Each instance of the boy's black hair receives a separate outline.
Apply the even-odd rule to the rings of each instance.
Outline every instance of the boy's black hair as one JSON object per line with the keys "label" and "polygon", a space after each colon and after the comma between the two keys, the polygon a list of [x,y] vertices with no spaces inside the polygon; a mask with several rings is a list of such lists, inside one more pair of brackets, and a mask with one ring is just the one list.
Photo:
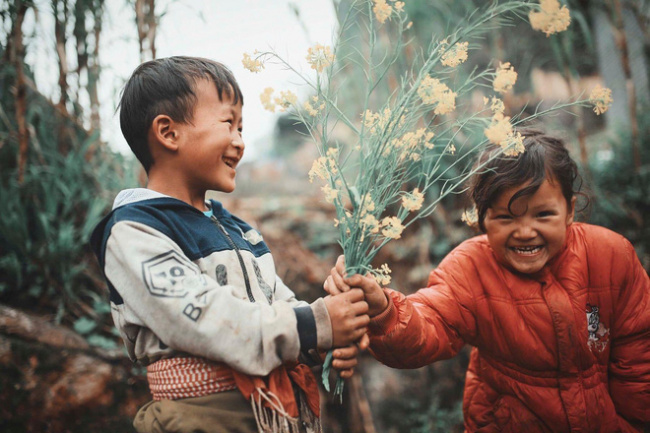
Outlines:
{"label": "boy's black hair", "polygon": [[580,192],[582,180],[575,162],[571,157],[562,140],[548,135],[538,129],[519,129],[523,138],[525,152],[515,157],[500,156],[494,157],[495,153],[500,152],[499,146],[491,145],[482,153],[477,162],[477,167],[494,158],[470,179],[469,190],[470,196],[476,207],[478,219],[478,224],[481,230],[485,232],[484,221],[488,209],[498,198],[501,193],[510,188],[525,184],[528,184],[516,192],[508,202],[508,211],[512,213],[511,207],[516,200],[522,197],[533,195],[546,179],[558,183],[570,210],[573,197]]}
{"label": "boy's black hair", "polygon": [[153,161],[148,142],[148,131],[154,118],[161,114],[169,115],[174,121],[182,123],[191,123],[197,99],[195,89],[197,81],[204,79],[211,81],[215,84],[220,100],[224,94],[236,104],[243,101],[243,95],[231,71],[224,65],[212,60],[194,57],[175,56],[148,61],[137,67],[124,87],[119,105],[121,130],[132,151],[148,173]]}

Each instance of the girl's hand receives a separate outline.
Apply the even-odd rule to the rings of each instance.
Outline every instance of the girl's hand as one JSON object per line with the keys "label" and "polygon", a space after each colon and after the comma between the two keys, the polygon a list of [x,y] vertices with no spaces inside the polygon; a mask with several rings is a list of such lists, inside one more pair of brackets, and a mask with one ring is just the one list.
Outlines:
{"label": "girl's hand", "polygon": [[384,311],[388,306],[388,300],[386,295],[373,277],[369,275],[363,276],[358,274],[345,279],[345,258],[342,254],[337,260],[336,266],[332,269],[330,274],[324,284],[324,290],[333,295],[346,292],[353,288],[360,288],[363,290],[368,307],[368,316],[373,317]]}
{"label": "girl's hand", "polygon": [[345,347],[334,349],[332,367],[338,371],[341,378],[349,378],[354,374],[354,369],[358,363],[358,354],[368,348],[369,342],[369,338],[367,334],[364,334],[362,338],[355,344]]}

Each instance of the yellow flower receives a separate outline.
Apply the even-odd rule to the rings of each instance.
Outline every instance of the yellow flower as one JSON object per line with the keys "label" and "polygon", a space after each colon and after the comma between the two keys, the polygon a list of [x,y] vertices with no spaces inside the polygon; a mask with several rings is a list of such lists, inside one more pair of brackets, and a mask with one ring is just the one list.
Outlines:
{"label": "yellow flower", "polygon": [[297,97],[292,91],[286,90],[288,91],[281,91],[279,97],[275,97],[274,100],[275,104],[280,107],[280,111],[286,111],[290,107],[297,102]]}
{"label": "yellow flower", "polygon": [[264,66],[261,60],[257,59],[252,59],[250,55],[244,52],[243,56],[242,63],[244,67],[245,68],[252,72],[256,73],[260,71],[264,68]]}
{"label": "yellow flower", "polygon": [[450,143],[447,148],[447,151],[452,155],[454,155],[456,151],[455,145],[452,143]]}
{"label": "yellow flower", "polygon": [[393,271],[389,268],[387,264],[383,264],[379,269],[373,269],[371,272],[373,276],[377,283],[384,286],[390,284],[391,280],[390,273]]}
{"label": "yellow flower", "polygon": [[531,11],[529,14],[529,19],[533,29],[541,31],[545,33],[547,37],[552,34],[561,32],[567,29],[571,21],[569,9],[565,6],[560,7],[560,4],[558,0],[540,0],[541,9],[539,12]]}
{"label": "yellow flower", "polygon": [[313,182],[314,178],[318,177],[322,180],[326,180],[328,177],[328,170],[327,165],[328,157],[318,157],[314,162],[308,174],[311,183]]}
{"label": "yellow flower", "polygon": [[512,126],[509,121],[511,117],[505,116],[501,113],[496,113],[492,119],[490,126],[484,130],[485,135],[491,143],[499,145],[503,142],[508,140],[508,136],[512,133]]}
{"label": "yellow flower", "polygon": [[371,196],[368,192],[361,200],[361,208],[360,215],[363,216],[375,210],[375,204],[371,197]]}
{"label": "yellow flower", "polygon": [[366,214],[359,222],[364,231],[368,231],[368,232],[373,234],[378,233],[380,225],[379,221],[371,214]]}
{"label": "yellow flower", "polygon": [[260,100],[262,104],[265,109],[271,112],[275,112],[275,105],[272,101],[271,98],[274,91],[274,89],[270,87],[267,87],[260,95]]}
{"label": "yellow flower", "polygon": [[338,196],[339,191],[335,189],[331,188],[332,187],[328,184],[327,184],[322,187],[321,188],[325,196],[326,201],[330,203],[334,203],[335,200]]}
{"label": "yellow flower", "polygon": [[403,12],[403,7],[404,9],[405,3],[402,1],[396,1],[393,6],[396,12]]}
{"label": "yellow flower", "polygon": [[381,133],[386,127],[390,120],[391,112],[390,108],[386,107],[382,113],[374,113],[368,110],[362,115],[362,119],[364,126],[368,129],[370,134],[374,134]]}
{"label": "yellow flower", "polygon": [[454,67],[466,61],[468,57],[467,53],[468,47],[468,42],[464,42],[460,43],[457,43],[443,55],[441,59],[441,63],[446,66]]}
{"label": "yellow flower", "polygon": [[473,207],[472,209],[464,211],[461,217],[461,221],[465,222],[468,226],[473,227],[477,225],[478,223],[478,216],[476,207]]}
{"label": "yellow flower", "polygon": [[434,111],[435,114],[445,114],[455,109],[455,101],[456,93],[452,92],[446,85],[439,80],[430,76],[426,76],[421,82],[418,88],[417,92],[425,104],[437,104],[437,105]]}
{"label": "yellow flower", "polygon": [[[321,156],[315,160],[308,174],[311,183],[317,177],[323,180],[326,180],[330,178],[334,178],[338,172],[337,162],[338,152],[338,148],[329,148],[326,153],[326,156]],[[334,183],[339,184],[339,179]]]}
{"label": "yellow flower", "polygon": [[393,239],[397,239],[401,238],[401,234],[405,227],[401,224],[401,220],[397,216],[393,217],[386,217],[383,219],[381,224],[382,228],[382,233],[385,237]]}
{"label": "yellow flower", "polygon": [[522,137],[520,133],[514,131],[509,117],[499,112],[493,116],[491,125],[484,130],[486,136],[491,143],[501,146],[504,150],[504,155],[509,156],[517,156],[525,151],[523,140],[526,137]]}
{"label": "yellow flower", "polygon": [[312,103],[308,100],[302,105],[310,116],[316,116],[319,112],[320,111],[325,108],[325,102],[320,102],[322,103],[318,104],[319,100],[317,96],[313,96],[312,99]]}
{"label": "yellow flower", "polygon": [[390,18],[393,10],[391,6],[387,4],[386,0],[373,0],[374,4],[373,11],[378,21],[383,24],[386,20]]}
{"label": "yellow flower", "polygon": [[517,132],[518,133],[510,133],[506,141],[499,143],[504,150],[504,156],[517,156],[525,152],[525,148],[523,144],[523,139],[526,137],[522,137],[521,133]]}
{"label": "yellow flower", "polygon": [[318,44],[314,45],[316,46],[308,48],[308,54],[306,58],[312,69],[315,69],[318,73],[322,72],[324,68],[330,65],[333,61],[334,57],[329,46],[325,46]]}
{"label": "yellow flower", "polygon": [[419,192],[419,188],[416,188],[410,193],[405,194],[402,198],[402,206],[410,212],[417,211],[422,207],[424,199],[424,193]]}
{"label": "yellow flower", "polygon": [[505,93],[511,89],[515,83],[517,79],[517,74],[514,69],[514,67],[508,62],[504,63],[500,63],[499,68],[497,69],[495,78],[493,84],[494,90],[499,93]]}
{"label": "yellow flower", "polygon": [[594,112],[598,115],[602,114],[607,111],[609,107],[613,101],[611,94],[612,94],[611,89],[604,87],[600,85],[596,85],[590,95],[590,102],[594,104]]}
{"label": "yellow flower", "polygon": [[505,106],[502,100],[496,97],[492,97],[491,99],[486,97],[484,97],[484,101],[485,105],[490,104],[490,108],[491,110],[494,114],[499,113],[503,113],[505,110]]}

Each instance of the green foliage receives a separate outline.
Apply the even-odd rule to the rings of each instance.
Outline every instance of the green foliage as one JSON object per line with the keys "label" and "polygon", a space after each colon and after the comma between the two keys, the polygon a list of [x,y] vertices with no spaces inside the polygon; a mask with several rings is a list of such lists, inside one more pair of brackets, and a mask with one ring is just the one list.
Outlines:
{"label": "green foliage", "polygon": [[629,131],[618,131],[613,138],[608,139],[604,148],[591,154],[589,169],[591,173],[591,200],[592,204],[589,221],[595,224],[607,227],[623,235],[632,242],[647,271],[650,271],[650,205],[650,116],[646,110],[641,110],[644,114],[639,117],[638,147],[639,153],[635,155],[633,143],[634,138]]}
{"label": "green foliage", "polygon": [[[90,133],[73,118],[63,115],[45,98],[37,92],[29,91],[27,97],[27,121],[30,134],[29,156],[23,183],[18,183],[17,162],[18,146],[12,93],[2,93],[0,105],[6,121],[0,124],[0,201],[4,205],[0,217],[0,302],[49,314],[55,314],[58,321],[71,322],[75,319],[89,315],[85,322],[75,322],[82,331],[88,328],[91,319],[98,328],[108,315],[109,310],[102,276],[90,251],[88,241],[91,231],[110,207],[111,196],[126,182],[134,183],[134,171],[125,159],[103,148],[97,133]],[[4,88],[11,88],[15,76],[11,66],[3,64],[0,73]]]}

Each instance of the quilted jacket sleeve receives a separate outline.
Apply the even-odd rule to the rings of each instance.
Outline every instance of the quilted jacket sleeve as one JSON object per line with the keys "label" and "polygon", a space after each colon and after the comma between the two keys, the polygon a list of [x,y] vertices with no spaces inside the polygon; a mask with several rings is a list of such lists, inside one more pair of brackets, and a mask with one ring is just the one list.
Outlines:
{"label": "quilted jacket sleeve", "polygon": [[631,244],[625,240],[625,262],[620,264],[626,268],[625,276],[616,306],[615,315],[616,319],[613,325],[609,369],[609,385],[611,397],[619,414],[632,424],[639,427],[650,424],[650,279],[641,264]]}
{"label": "quilted jacket sleeve", "polygon": [[427,287],[407,297],[396,291],[385,289],[389,299],[389,307],[380,315],[373,318],[369,327],[371,338],[370,350],[377,359],[388,366],[398,368],[416,368],[427,365],[436,360],[447,359],[457,354],[466,342],[471,341],[476,337],[476,323],[473,297],[464,274],[468,265],[455,250],[431,273]]}

